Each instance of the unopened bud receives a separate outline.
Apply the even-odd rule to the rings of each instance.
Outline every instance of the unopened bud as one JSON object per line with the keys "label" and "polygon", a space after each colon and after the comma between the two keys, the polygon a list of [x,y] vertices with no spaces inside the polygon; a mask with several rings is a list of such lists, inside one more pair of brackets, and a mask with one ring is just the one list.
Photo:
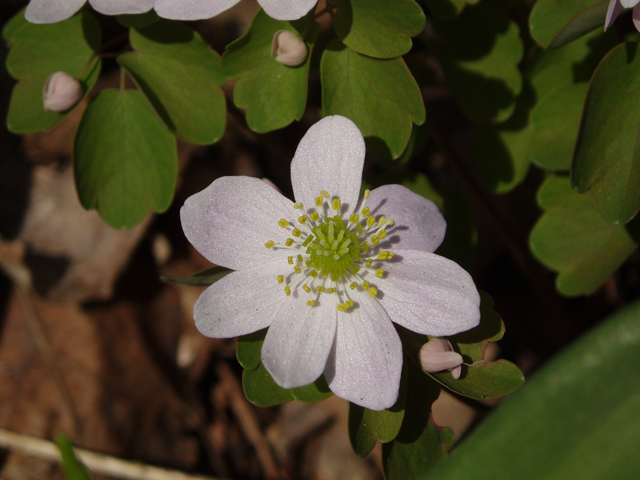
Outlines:
{"label": "unopened bud", "polygon": [[420,362],[424,371],[429,372],[437,372],[447,370],[451,371],[452,376],[456,379],[460,378],[461,370],[461,366],[463,359],[461,355],[453,350],[451,343],[447,340],[439,338],[433,338],[422,347],[419,354]]}
{"label": "unopened bud", "polygon": [[288,30],[279,30],[274,34],[271,51],[271,55],[278,62],[287,66],[297,66],[302,64],[305,60],[308,54],[308,50],[306,45],[300,36]]}
{"label": "unopened bud", "polygon": [[82,88],[78,80],[63,71],[58,71],[49,76],[45,82],[43,90],[43,103],[45,111],[66,111],[72,107],[81,100],[83,93]]}

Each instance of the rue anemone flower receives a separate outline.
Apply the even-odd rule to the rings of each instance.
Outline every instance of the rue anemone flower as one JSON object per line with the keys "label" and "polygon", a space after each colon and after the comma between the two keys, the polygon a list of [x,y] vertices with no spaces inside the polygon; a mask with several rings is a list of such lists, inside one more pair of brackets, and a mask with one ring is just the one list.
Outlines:
{"label": "rue anemone flower", "polygon": [[623,9],[633,8],[633,21],[637,30],[640,31],[640,0],[610,0],[605,23],[605,31],[612,24]]}
{"label": "rue anemone flower", "polygon": [[[144,13],[153,8],[160,17],[178,20],[199,20],[213,17],[235,5],[240,0],[88,0],[90,5],[97,11],[106,15],[135,14]],[[25,18],[32,23],[55,23],[69,18],[85,4],[86,0],[30,0],[25,13]],[[316,4],[318,0],[257,0],[268,15],[279,20],[296,20],[307,14]]]}
{"label": "rue anemone flower", "polygon": [[377,411],[391,407],[397,401],[403,359],[402,344],[393,323],[424,335],[447,336],[472,328],[480,322],[479,294],[470,275],[455,262],[433,253],[443,240],[447,223],[434,203],[400,185],[387,185],[366,192],[359,201],[365,150],[364,139],[354,123],[343,116],[328,116],[312,126],[301,140],[290,167],[295,203],[259,179],[246,177],[220,177],[204,190],[187,199],[180,214],[185,237],[212,263],[235,270],[205,290],[194,305],[195,326],[207,337],[231,338],[268,327],[260,359],[277,384],[286,389],[308,385],[323,375],[333,393],[351,402]]}

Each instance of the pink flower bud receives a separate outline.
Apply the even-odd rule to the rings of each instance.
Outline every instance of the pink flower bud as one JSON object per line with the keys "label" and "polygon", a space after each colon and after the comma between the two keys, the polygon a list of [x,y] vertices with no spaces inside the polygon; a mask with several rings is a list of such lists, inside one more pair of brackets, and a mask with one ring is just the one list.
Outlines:
{"label": "pink flower bud", "polygon": [[82,88],[79,82],[67,73],[62,71],[58,71],[49,76],[45,82],[43,90],[43,103],[45,111],[65,111],[69,109],[79,102],[83,96]]}
{"label": "pink flower bud", "polygon": [[308,50],[306,45],[300,36],[288,30],[279,30],[274,34],[271,51],[271,55],[278,62],[287,66],[298,66],[304,62],[308,54]]}
{"label": "pink flower bud", "polygon": [[420,362],[424,371],[429,372],[437,372],[447,370],[451,371],[452,375],[455,379],[459,379],[461,372],[461,366],[463,359],[461,355],[453,350],[451,343],[447,340],[440,338],[433,338],[422,347],[419,353]]}

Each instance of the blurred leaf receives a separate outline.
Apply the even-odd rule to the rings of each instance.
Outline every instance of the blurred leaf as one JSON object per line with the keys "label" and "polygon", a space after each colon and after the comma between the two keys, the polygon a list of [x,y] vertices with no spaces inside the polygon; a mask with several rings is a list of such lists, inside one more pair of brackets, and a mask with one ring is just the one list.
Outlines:
{"label": "blurred leaf", "polygon": [[171,282],[194,286],[208,286],[216,282],[228,274],[232,272],[232,270],[218,266],[217,266],[195,273],[192,277],[178,278],[167,275],[163,275],[160,277],[162,281]]}
{"label": "blurred leaf", "polygon": [[356,52],[376,58],[392,58],[406,54],[412,47],[411,37],[418,35],[423,30],[425,23],[425,17],[419,5],[413,0],[396,0],[390,3],[386,0],[336,0],[338,7],[334,15],[333,21],[335,30],[343,43]]}
{"label": "blurred leaf", "polygon": [[531,232],[530,241],[532,253],[549,268],[559,272],[556,284],[558,291],[564,295],[573,296],[592,293],[615,271],[636,248],[636,243],[625,227],[608,223],[595,210],[588,195],[579,195],[571,188],[569,178],[561,176],[550,176],[543,184],[538,193],[538,202],[545,212],[541,216]]}
{"label": "blurred leaf", "polygon": [[588,191],[597,209],[606,220],[615,224],[629,222],[640,209],[640,149],[638,145],[640,94],[640,54],[637,43],[622,43],[613,49],[601,62],[593,76],[585,102],[579,134],[574,153],[572,168],[572,185],[582,193]]}
{"label": "blurred leaf", "polygon": [[595,480],[640,478],[640,416],[637,409],[640,404],[640,374],[637,367],[640,361],[640,303],[636,303],[627,309],[613,316],[567,349],[537,372],[524,387],[474,430],[450,457],[430,472],[429,480],[457,480],[467,478],[478,480]]}
{"label": "blurred leaf", "polygon": [[483,179],[486,185],[496,194],[504,194],[510,192],[524,180],[529,170],[530,162],[530,151],[532,147],[534,137],[529,119],[531,109],[535,103],[535,95],[530,85],[526,82],[522,91],[516,102],[515,111],[506,122],[496,125],[482,125],[479,129],[474,146],[475,156],[480,165]]}
{"label": "blurred leaf", "polygon": [[378,439],[383,443],[387,443],[393,440],[398,434],[402,425],[405,411],[407,384],[407,369],[403,368],[398,401],[391,408],[381,411],[376,411],[351,403],[349,405],[349,414],[348,421],[350,441],[353,449],[357,455],[363,458],[367,456],[375,446]]}
{"label": "blurred leaf", "polygon": [[234,92],[234,102],[240,108],[246,108],[246,122],[252,130],[262,133],[278,129],[288,125],[294,120],[300,120],[305,110],[307,95],[307,79],[312,48],[318,34],[319,25],[314,22],[303,38],[309,50],[308,58],[301,66],[289,67],[281,64],[271,57],[271,47],[274,34],[279,30],[286,30],[301,34],[307,25],[306,17],[292,23],[273,19],[261,10],[255,16],[247,33],[242,37],[229,45],[223,56],[223,66],[228,76],[236,81]]}
{"label": "blurred leaf", "polygon": [[218,140],[224,132],[226,117],[226,107],[224,95],[220,87],[226,80],[223,73],[220,58],[199,35],[181,23],[161,20],[139,30],[130,29],[130,42],[135,51],[119,56],[118,61],[125,68],[148,99],[158,114],[174,133],[185,140],[199,144],[210,144]]}
{"label": "blurred leaf", "polygon": [[515,101],[522,87],[522,77],[518,68],[523,54],[523,46],[517,24],[507,18],[504,11],[485,1],[475,5],[467,6],[459,16],[449,21],[434,19],[434,30],[440,41],[435,46],[434,50],[440,62],[448,85],[468,117],[476,122],[503,121],[510,117],[515,107]]}
{"label": "blurred leaf", "polygon": [[255,405],[261,407],[268,407],[278,405],[293,400],[294,398],[291,390],[284,389],[276,384],[261,362],[257,369],[244,370],[242,378],[242,382],[245,395],[248,400]]}
{"label": "blurred leaf", "polygon": [[598,27],[603,25],[606,17],[607,9],[610,0],[538,0],[532,10],[529,18],[530,32],[536,42],[545,48],[556,48],[574,40]]}
{"label": "blurred leaf", "polygon": [[30,133],[51,129],[61,122],[69,112],[44,112],[43,101],[43,89],[46,79],[52,74],[58,71],[63,71],[80,80],[85,96],[94,85],[100,72],[101,62],[99,58],[93,56],[100,46],[101,40],[100,26],[93,16],[85,12],[81,12],[64,21],[53,24],[33,24],[24,20],[24,14],[21,10],[5,27],[4,36],[11,48],[7,57],[6,66],[9,73],[18,80],[12,92],[7,119],[8,129],[15,133]]}
{"label": "blurred leaf", "polygon": [[428,7],[430,12],[442,18],[452,18],[460,13],[466,4],[473,4],[478,3],[479,0],[425,0],[425,2]]}
{"label": "blurred leaf", "polygon": [[252,370],[258,368],[260,362],[262,345],[268,329],[263,329],[256,332],[238,337],[237,349],[236,354],[238,361],[243,368]]}
{"label": "blurred leaf", "polygon": [[167,209],[172,201],[177,175],[177,156],[175,139],[156,115],[140,91],[108,89],[102,91],[89,102],[77,131],[74,147],[74,173],[76,186],[81,204],[87,209],[96,208],[103,219],[113,228],[131,228],[140,223],[151,209],[161,212]]}
{"label": "blurred leaf", "polygon": [[407,146],[411,134],[412,123],[421,124],[425,121],[425,111],[420,91],[411,74],[401,58],[382,60],[361,55],[345,46],[338,40],[334,40],[327,47],[322,57],[321,70],[323,93],[323,109],[325,115],[339,114],[347,117],[354,121],[368,142],[385,146],[392,158],[398,158]]}
{"label": "blurred leaf", "polygon": [[147,27],[161,18],[154,12],[156,11],[152,9],[145,13],[139,14],[125,14],[117,15],[117,19],[120,24],[126,27],[131,27],[141,29]]}
{"label": "blurred leaf", "polygon": [[408,369],[408,379],[409,391],[407,392],[406,409],[401,429],[395,439],[388,443],[383,444],[382,449],[383,468],[387,480],[410,480],[419,479],[438,462],[447,455],[447,448],[453,444],[454,434],[450,429],[437,427],[431,419],[431,405],[437,398],[440,392],[440,386],[426,375],[412,362],[404,362]]}
{"label": "blurred leaf", "polygon": [[62,459],[63,468],[66,479],[71,480],[91,480],[92,478],[84,466],[76,457],[70,439],[61,431],[56,434],[56,443],[61,455]]}

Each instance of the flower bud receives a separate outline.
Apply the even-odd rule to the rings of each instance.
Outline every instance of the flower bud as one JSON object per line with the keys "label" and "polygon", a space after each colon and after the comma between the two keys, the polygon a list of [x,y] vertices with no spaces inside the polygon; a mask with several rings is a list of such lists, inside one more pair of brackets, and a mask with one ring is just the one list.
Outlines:
{"label": "flower bud", "polygon": [[43,90],[43,103],[45,111],[65,111],[69,109],[79,102],[83,96],[82,88],[78,80],[63,71],[58,71],[49,76],[45,82]]}
{"label": "flower bud", "polygon": [[447,370],[451,371],[452,376],[456,379],[460,378],[461,370],[461,366],[463,359],[461,355],[453,350],[451,343],[447,340],[440,338],[433,338],[422,347],[419,353],[420,362],[424,371],[429,372],[437,372]]}
{"label": "flower bud", "polygon": [[271,55],[278,62],[290,67],[301,65],[305,60],[308,54],[308,50],[306,45],[300,36],[288,30],[279,30],[274,34],[271,51]]}

